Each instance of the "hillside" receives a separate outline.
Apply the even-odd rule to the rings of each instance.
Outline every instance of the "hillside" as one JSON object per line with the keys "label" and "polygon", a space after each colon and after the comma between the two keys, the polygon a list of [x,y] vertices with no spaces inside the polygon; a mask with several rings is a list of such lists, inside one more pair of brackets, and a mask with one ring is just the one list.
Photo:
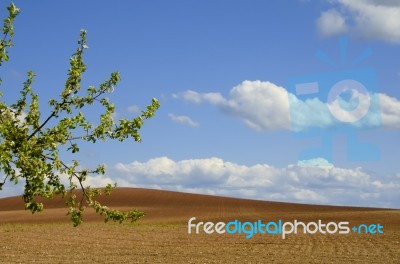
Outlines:
{"label": "hillside", "polygon": [[[241,219],[245,220],[270,219],[300,219],[304,220],[311,219],[325,219],[329,220],[349,218],[354,221],[362,220],[366,217],[392,225],[394,220],[387,216],[393,214],[398,218],[398,210],[389,210],[372,208],[334,206],[312,205],[232,198],[158,190],[135,188],[116,188],[110,196],[98,199],[105,205],[123,210],[136,209],[144,211],[147,215],[140,221],[165,223],[180,222],[186,222],[189,218],[194,216],[201,220],[214,219]],[[0,223],[25,222],[51,222],[70,221],[66,215],[67,209],[59,196],[52,200],[45,201],[45,211],[33,215],[29,212],[23,210],[23,203],[20,196],[0,199]],[[101,219],[88,208],[85,217],[85,221],[97,221]]]}

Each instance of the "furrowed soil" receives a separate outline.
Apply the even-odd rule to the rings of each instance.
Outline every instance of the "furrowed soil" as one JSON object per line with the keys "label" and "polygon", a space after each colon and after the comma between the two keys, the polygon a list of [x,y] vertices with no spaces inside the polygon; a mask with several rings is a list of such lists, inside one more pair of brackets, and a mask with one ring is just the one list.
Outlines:
{"label": "furrowed soil", "polygon": [[[85,221],[81,226],[74,228],[66,215],[67,210],[59,197],[47,202],[44,212],[33,215],[21,209],[23,205],[20,197],[0,198],[0,263],[400,263],[400,210],[392,210],[372,208],[324,206],[284,203],[239,199],[164,191],[129,188],[119,188],[103,201],[109,207],[121,209],[137,209],[145,211],[147,215],[134,224],[103,223],[88,207],[85,217]],[[315,222],[348,221],[350,227],[361,224],[382,224],[384,234],[359,234],[352,231],[348,234],[289,234],[284,240],[281,235],[257,234],[248,239],[242,234],[188,234],[187,221],[192,217],[198,218],[192,223],[211,221],[215,223],[221,221],[227,222],[237,219],[244,221],[290,221]]]}

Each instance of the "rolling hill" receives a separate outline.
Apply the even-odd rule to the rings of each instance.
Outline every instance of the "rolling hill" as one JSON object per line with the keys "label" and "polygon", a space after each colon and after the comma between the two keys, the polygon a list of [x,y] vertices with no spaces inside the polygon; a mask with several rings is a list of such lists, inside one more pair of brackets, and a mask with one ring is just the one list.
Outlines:
{"label": "rolling hill", "polygon": [[[139,221],[166,223],[182,223],[194,216],[202,220],[223,220],[242,219],[248,221],[263,219],[269,219],[273,220],[280,219],[286,220],[300,219],[305,221],[319,219],[333,220],[346,219],[357,222],[367,219],[395,227],[400,221],[399,210],[394,210],[374,208],[316,205],[276,202],[233,198],[159,190],[135,188],[116,188],[111,195],[98,198],[101,202],[109,207],[123,210],[138,209],[143,211],[147,214]],[[32,223],[69,221],[64,201],[59,197],[45,201],[45,208],[44,212],[33,214],[23,209],[23,203],[20,196],[0,198],[0,223]],[[85,221],[101,221],[101,219],[88,207],[85,212]]]}

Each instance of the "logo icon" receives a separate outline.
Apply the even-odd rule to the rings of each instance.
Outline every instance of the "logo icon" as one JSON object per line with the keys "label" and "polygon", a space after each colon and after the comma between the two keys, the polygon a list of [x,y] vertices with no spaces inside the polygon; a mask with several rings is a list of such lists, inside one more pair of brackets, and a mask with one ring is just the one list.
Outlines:
{"label": "logo icon", "polygon": [[320,50],[315,53],[318,59],[334,68],[332,72],[293,77],[288,80],[286,87],[290,93],[289,100],[291,127],[296,137],[303,139],[318,137],[321,143],[319,147],[303,149],[298,158],[300,166],[302,161],[318,158],[323,158],[331,162],[333,160],[334,138],[338,136],[344,136],[346,140],[344,153],[340,153],[348,160],[355,161],[364,161],[379,160],[380,152],[377,146],[361,140],[359,136],[363,131],[381,127],[381,121],[375,69],[358,67],[358,65],[372,54],[371,49],[367,48],[354,60],[346,64],[348,40],[342,37],[339,41],[341,59],[341,63],[337,64],[324,52]]}

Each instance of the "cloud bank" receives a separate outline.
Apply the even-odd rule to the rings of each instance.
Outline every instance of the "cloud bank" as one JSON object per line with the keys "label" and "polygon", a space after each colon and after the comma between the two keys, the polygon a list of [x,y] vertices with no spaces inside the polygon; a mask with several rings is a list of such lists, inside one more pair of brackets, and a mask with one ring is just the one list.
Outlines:
{"label": "cloud bank", "polygon": [[265,164],[257,164],[250,166],[225,161],[219,158],[190,159],[175,161],[167,157],[159,157],[143,162],[135,161],[127,164],[119,163],[110,171],[115,177],[120,186],[134,186],[208,194],[281,201],[342,205],[350,205],[388,207],[400,208],[400,194],[398,190],[400,186],[400,174],[379,178],[364,171],[360,167],[352,169],[337,167],[321,158],[299,162],[303,165],[293,164],[283,168],[278,168]]}
{"label": "cloud bank", "polygon": [[320,16],[317,20],[317,28],[321,35],[326,36],[332,36],[344,33],[348,33],[368,39],[379,40],[400,44],[400,2],[396,0],[334,0],[329,2],[335,4],[337,8],[322,12]]}
{"label": "cloud bank", "polygon": [[[169,190],[243,198],[318,204],[379,207],[394,208],[400,208],[400,173],[384,176],[364,171],[361,167],[353,168],[344,168],[338,167],[322,158],[306,160],[280,168],[265,164],[245,165],[227,161],[216,157],[200,159],[188,159],[176,161],[165,156],[151,159],[144,162],[134,161],[130,163],[118,163],[113,166],[108,166],[106,175],[88,175],[86,184],[95,187],[103,187],[107,184],[117,182],[118,186],[129,187],[137,187]],[[6,184],[0,193],[0,197],[4,197],[21,194],[23,189],[22,180],[18,185]],[[68,177],[61,175],[62,182],[68,185]]]}
{"label": "cloud bank", "polygon": [[[283,129],[285,130],[302,131],[311,128],[327,128],[342,125],[343,122],[350,121],[361,114],[353,111],[338,111],[338,109],[352,108],[352,100],[348,102],[337,99],[330,102],[324,102],[317,98],[302,100],[290,93],[284,88],[270,82],[254,81],[244,81],[230,90],[228,98],[217,92],[205,93],[201,93],[189,90],[176,95],[175,93],[174,98],[178,98],[195,104],[208,103],[215,106],[224,113],[242,119],[247,126],[253,129],[260,131],[267,131]],[[374,98],[378,100],[370,100],[371,104],[358,109],[364,110],[366,106],[368,110],[368,115],[356,122],[347,123],[359,128],[381,126],[387,128],[400,128],[400,100],[381,93],[368,94],[364,94],[354,90],[351,95],[351,99],[358,99],[362,107],[367,97]]]}

